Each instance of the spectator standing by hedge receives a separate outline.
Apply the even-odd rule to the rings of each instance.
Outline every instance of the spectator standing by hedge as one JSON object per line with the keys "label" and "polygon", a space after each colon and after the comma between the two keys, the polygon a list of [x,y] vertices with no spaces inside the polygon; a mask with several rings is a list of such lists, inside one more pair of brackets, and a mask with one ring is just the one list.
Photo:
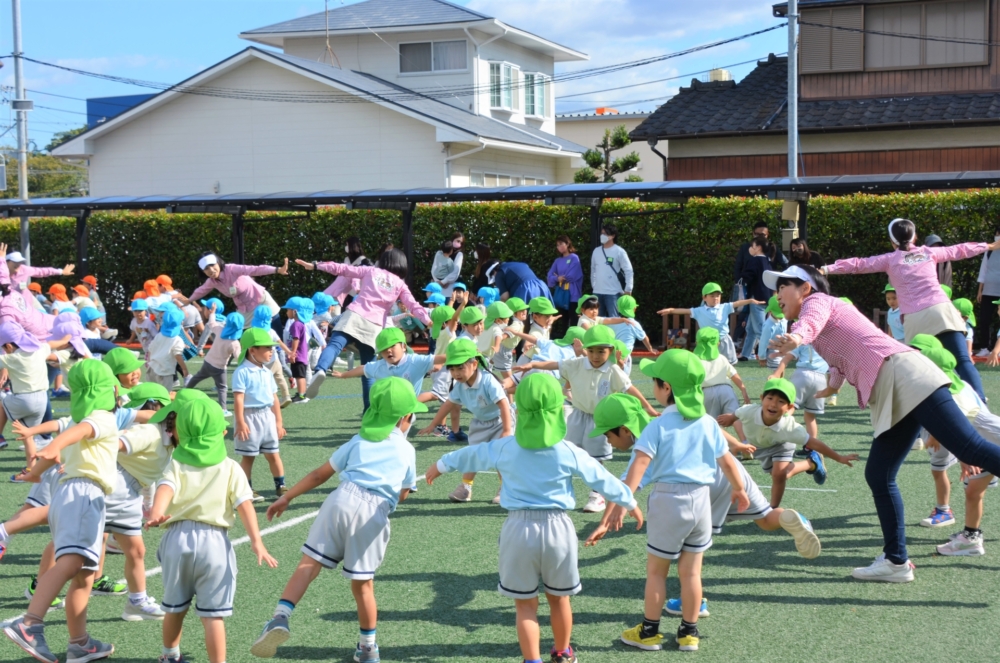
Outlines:
{"label": "spectator standing by hedge", "polygon": [[799,238],[791,240],[790,247],[790,252],[789,265],[808,265],[820,270],[826,263],[822,256],[816,252],[809,249],[805,239]]}
{"label": "spectator standing by hedge", "polygon": [[478,243],[475,248],[473,256],[477,262],[471,287],[471,291],[478,293],[481,288],[491,286],[493,279],[493,273],[500,262],[492,257],[490,245],[483,243]]}
{"label": "spectator standing by hedge", "polygon": [[[743,277],[743,271],[750,256],[749,249],[752,240],[742,244],[737,254],[734,269],[734,284],[739,285]],[[734,331],[734,341],[737,347],[746,334],[746,326],[750,309],[745,307],[738,312],[736,329]],[[752,239],[758,236],[769,237],[769,230],[766,221],[759,221],[754,224],[752,235]],[[749,293],[744,282],[742,289],[737,293],[735,286],[731,301],[749,298]]]}
{"label": "spectator standing by hedge", "polygon": [[464,258],[464,255],[461,250],[464,242],[464,235],[460,232],[456,232],[450,240],[443,242],[441,248],[435,255],[431,269],[431,275],[434,281],[442,286],[442,293],[446,298],[451,295],[454,285],[459,280]]}
{"label": "spectator standing by hedge", "polygon": [[501,262],[494,272],[493,286],[499,290],[501,300],[505,301],[512,297],[517,297],[527,302],[537,297],[543,297],[551,301],[552,296],[546,283],[538,278],[526,263],[518,262]]}
{"label": "spectator standing by hedge", "polygon": [[[981,349],[977,356],[988,356],[996,337],[994,333],[997,322],[997,305],[993,303],[1000,297],[1000,252],[989,251],[984,255],[979,272],[977,301],[979,305],[979,324],[976,330],[977,339],[975,344]],[[995,241],[1000,241],[1000,222],[995,229]]]}
{"label": "spectator standing by hedge", "polygon": [[634,274],[632,266],[626,251],[615,243],[617,236],[617,228],[611,224],[604,224],[600,238],[602,244],[593,251],[591,262],[591,281],[593,293],[599,297],[599,316],[604,317],[618,317],[617,300],[622,294],[631,295],[633,290]]}
{"label": "spectator standing by hedge", "polygon": [[[937,263],[937,270],[938,280],[941,285],[945,285],[949,287],[953,287],[953,273],[951,260]],[[944,246],[941,238],[935,234],[930,234],[925,239],[924,243],[926,247]]]}
{"label": "spectator standing by hedge", "polygon": [[556,240],[556,246],[559,256],[553,263],[548,273],[547,284],[553,293],[554,302],[562,317],[556,324],[553,330],[553,336],[561,338],[568,327],[576,324],[576,306],[582,293],[584,277],[579,257],[571,240],[567,235],[560,235]]}
{"label": "spectator standing by hedge", "polygon": [[[741,277],[746,286],[748,298],[763,302],[769,301],[773,291],[764,283],[763,276],[764,272],[771,271],[771,262],[769,256],[772,252],[770,243],[764,235],[758,235],[751,241],[749,249],[749,258],[745,263]],[[749,310],[745,338],[741,353],[741,360],[755,359],[754,346],[762,333],[766,307],[759,304],[748,304]],[[767,351],[766,347],[761,349],[765,359]]]}

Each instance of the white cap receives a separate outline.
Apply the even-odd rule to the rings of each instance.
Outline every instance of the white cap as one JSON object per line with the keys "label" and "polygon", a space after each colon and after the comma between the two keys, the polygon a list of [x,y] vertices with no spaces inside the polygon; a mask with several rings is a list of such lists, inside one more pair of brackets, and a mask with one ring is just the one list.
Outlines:
{"label": "white cap", "polygon": [[13,262],[21,263],[25,262],[23,255],[19,251],[16,251],[6,254],[6,261]]}
{"label": "white cap", "polygon": [[766,287],[772,290],[777,290],[777,283],[780,278],[792,278],[801,280],[810,283],[814,290],[818,289],[814,279],[807,271],[796,265],[788,267],[784,272],[770,271],[765,271],[762,278]]}
{"label": "white cap", "polygon": [[203,270],[211,265],[218,264],[218,258],[213,254],[209,254],[199,259],[198,264],[199,268]]}

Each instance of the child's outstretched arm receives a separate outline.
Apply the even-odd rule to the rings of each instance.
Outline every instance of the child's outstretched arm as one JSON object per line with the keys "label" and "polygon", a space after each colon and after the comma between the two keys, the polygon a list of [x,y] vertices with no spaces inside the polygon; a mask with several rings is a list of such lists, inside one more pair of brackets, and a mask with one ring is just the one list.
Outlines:
{"label": "child's outstretched arm", "polygon": [[255,511],[252,500],[248,499],[239,504],[237,511],[243,524],[248,536],[252,550],[257,558],[259,567],[262,563],[266,563],[270,568],[276,568],[278,564],[277,560],[270,555],[263,543],[260,533]]}
{"label": "child's outstretched arm", "polygon": [[497,469],[495,460],[492,456],[492,443],[485,443],[460,449],[446,454],[429,468],[425,474],[425,479],[429,487],[441,475],[451,472],[459,471],[465,473],[489,471]]}
{"label": "child's outstretched arm", "polygon": [[853,468],[852,461],[859,460],[859,454],[851,454],[843,455],[836,452],[827,445],[815,437],[810,437],[805,446],[810,450],[816,451],[825,457]]}
{"label": "child's outstretched arm", "polygon": [[61,450],[79,442],[88,437],[96,434],[94,428],[88,423],[77,423],[61,433],[48,445],[43,449],[36,452],[37,462],[31,467],[31,476],[40,478],[43,473],[59,461]]}
{"label": "child's outstretched arm", "polygon": [[512,368],[512,372],[526,372],[532,370],[552,371],[559,370],[559,361],[532,361]]}
{"label": "child's outstretched arm", "polygon": [[726,440],[731,454],[742,453],[753,453],[756,451],[756,447],[752,444],[740,442],[739,440],[727,431],[720,427],[723,436]]}
{"label": "child's outstretched arm", "polygon": [[734,308],[740,308],[749,304],[753,304],[762,306],[766,305],[766,302],[748,298],[749,299],[738,300],[731,303]]}
{"label": "child's outstretched arm", "polygon": [[644,345],[648,352],[655,356],[660,352],[653,348],[648,335],[642,339]]}
{"label": "child's outstretched arm", "polygon": [[768,380],[783,377],[786,367],[794,357],[791,353],[789,353],[782,356],[782,358],[778,366],[770,376],[768,376]]}
{"label": "child's outstretched arm", "polygon": [[666,308],[658,311],[657,312],[658,315],[665,316],[672,314],[685,315],[690,315],[692,311],[690,308]]}
{"label": "child's outstretched arm", "polygon": [[[332,377],[341,379],[358,378],[364,377],[365,365],[360,365],[346,372],[334,371],[331,373]],[[442,362],[443,364],[443,357]]]}
{"label": "child's outstretched arm", "polygon": [[431,434],[438,425],[442,425],[450,413],[454,411],[460,411],[461,406],[451,401],[447,401],[442,405],[437,414],[429,425],[417,433],[418,436],[423,436]]}
{"label": "child's outstretched arm", "polygon": [[173,486],[161,483],[156,488],[152,507],[148,518],[145,523],[145,527],[147,530],[153,527],[157,527],[171,518],[170,514],[165,513],[175,493]]}
{"label": "child's outstretched arm", "polygon": [[506,397],[494,403],[498,406],[500,413],[500,417],[502,425],[502,431],[501,436],[506,437],[513,434],[513,418],[511,412],[510,405]]}
{"label": "child's outstretched arm", "polygon": [[289,506],[292,500],[311,491],[327,482],[336,473],[329,462],[324,462],[323,464],[311,472],[298,482],[287,492],[268,507],[266,517],[269,522],[282,515]]}
{"label": "child's outstretched arm", "polygon": [[661,414],[654,408],[651,405],[638,389],[633,384],[624,392],[639,399],[645,411],[652,417],[657,417]]}

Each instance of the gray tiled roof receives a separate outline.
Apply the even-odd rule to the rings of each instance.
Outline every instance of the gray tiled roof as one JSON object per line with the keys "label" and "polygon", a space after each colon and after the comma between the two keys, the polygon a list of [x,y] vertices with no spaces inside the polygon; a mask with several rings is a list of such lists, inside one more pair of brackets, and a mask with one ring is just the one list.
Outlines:
{"label": "gray tiled roof", "polygon": [[[329,27],[331,31],[414,26],[480,21],[494,18],[442,0],[368,0],[364,2],[333,8],[329,12]],[[246,35],[291,32],[325,31],[325,14],[321,12],[243,32]]]}
{"label": "gray tiled roof", "polygon": [[[386,102],[435,121],[483,138],[577,153],[585,152],[587,148],[554,135],[526,125],[519,125],[477,114],[391,83],[369,74],[343,69],[312,60],[251,47],[251,49],[344,85],[368,96],[381,97]],[[407,93],[404,99],[399,98],[400,91]]]}
{"label": "gray tiled roof", "polygon": [[[633,140],[680,138],[706,134],[723,135],[786,133],[787,58],[771,56],[768,60],[759,62],[757,67],[740,82],[692,83],[692,87],[684,88],[630,133]],[[801,132],[874,128],[912,124],[927,126],[950,124],[955,121],[972,122],[988,122],[1000,120],[1000,92],[976,94],[944,94],[917,96],[799,102],[799,126]]]}

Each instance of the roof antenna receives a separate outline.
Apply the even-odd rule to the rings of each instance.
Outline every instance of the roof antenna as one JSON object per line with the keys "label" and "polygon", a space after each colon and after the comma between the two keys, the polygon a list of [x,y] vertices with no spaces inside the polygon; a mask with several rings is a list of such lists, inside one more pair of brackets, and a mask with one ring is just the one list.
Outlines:
{"label": "roof antenna", "polygon": [[341,65],[330,44],[329,33],[329,11],[328,6],[329,0],[324,0],[325,10],[324,14],[325,20],[325,32],[326,50],[324,54],[321,58],[321,61],[325,61],[327,54],[330,56],[331,64],[335,64],[336,67],[342,69]]}

